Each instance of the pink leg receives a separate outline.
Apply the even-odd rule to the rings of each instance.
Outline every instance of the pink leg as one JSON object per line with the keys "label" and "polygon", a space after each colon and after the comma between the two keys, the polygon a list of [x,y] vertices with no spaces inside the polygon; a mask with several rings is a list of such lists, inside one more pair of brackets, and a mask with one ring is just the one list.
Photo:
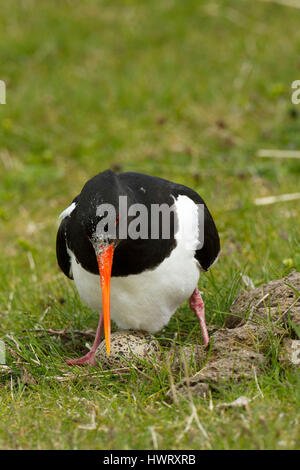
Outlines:
{"label": "pink leg", "polygon": [[205,319],[205,308],[203,300],[199,291],[196,287],[190,299],[190,308],[194,311],[197,316],[199,320],[204,342],[204,346],[207,346],[209,342],[209,336],[207,330]]}
{"label": "pink leg", "polygon": [[93,345],[91,349],[87,354],[82,357],[78,359],[68,360],[66,361],[67,365],[85,365],[85,364],[94,366],[96,363],[95,357],[95,353],[101,341],[103,324],[103,315],[104,314],[100,313],[98,325],[95,338]]}

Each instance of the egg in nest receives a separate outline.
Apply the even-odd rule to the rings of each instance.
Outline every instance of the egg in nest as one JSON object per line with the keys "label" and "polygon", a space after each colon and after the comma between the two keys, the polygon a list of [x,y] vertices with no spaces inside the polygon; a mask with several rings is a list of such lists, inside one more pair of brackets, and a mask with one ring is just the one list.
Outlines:
{"label": "egg in nest", "polygon": [[103,368],[108,369],[123,367],[128,366],[129,363],[134,361],[139,363],[139,360],[151,361],[160,358],[161,353],[158,341],[153,336],[146,332],[129,330],[119,330],[111,335],[111,344],[110,355],[108,356],[106,351],[105,340],[101,342],[96,352],[96,360],[100,362]]}

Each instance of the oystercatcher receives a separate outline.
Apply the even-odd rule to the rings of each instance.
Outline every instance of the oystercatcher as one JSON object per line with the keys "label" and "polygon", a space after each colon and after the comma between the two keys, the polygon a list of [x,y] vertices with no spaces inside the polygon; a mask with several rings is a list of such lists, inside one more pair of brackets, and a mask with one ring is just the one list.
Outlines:
{"label": "oystercatcher", "polygon": [[[165,326],[180,304],[190,297],[190,306],[199,319],[205,346],[209,341],[205,320],[204,304],[197,286],[201,271],[207,271],[217,259],[220,251],[219,235],[212,217],[202,198],[193,189],[160,178],[133,172],[116,174],[109,169],[88,180],[81,192],[60,215],[62,219],[57,235],[56,248],[58,264],[66,276],[74,280],[81,299],[86,304],[100,314],[94,343],[90,351],[81,358],[67,361],[68,365],[95,364],[95,352],[101,340],[103,324],[105,335],[107,353],[110,354],[110,316],[120,329],[144,330],[153,333]],[[169,219],[164,216],[162,208],[170,209]],[[154,214],[158,215],[154,223]]]}

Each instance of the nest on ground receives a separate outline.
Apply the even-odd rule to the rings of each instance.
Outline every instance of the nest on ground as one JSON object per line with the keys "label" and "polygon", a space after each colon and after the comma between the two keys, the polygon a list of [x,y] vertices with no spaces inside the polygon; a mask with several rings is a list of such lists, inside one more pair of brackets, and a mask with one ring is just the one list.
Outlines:
{"label": "nest on ground", "polygon": [[[299,364],[291,359],[295,354],[294,343],[297,336],[297,330],[300,326],[300,273],[292,271],[290,275],[282,279],[276,280],[250,291],[241,292],[232,305],[229,314],[226,318],[225,327],[218,330],[211,336],[210,346],[206,349],[200,344],[177,346],[173,345],[170,351],[163,357],[158,341],[151,335],[143,332],[129,331],[118,331],[111,336],[111,355],[107,356],[104,340],[100,345],[97,352],[97,357],[103,369],[111,369],[128,366],[132,363],[136,363],[138,367],[143,367],[144,362],[160,364],[165,361],[172,376],[170,389],[168,393],[171,399],[176,399],[177,393],[185,395],[191,393],[207,397],[209,387],[216,388],[221,385],[257,377],[268,367],[270,346],[275,342],[275,346],[278,350],[278,361],[285,367]],[[175,385],[176,378],[180,380]]]}
{"label": "nest on ground", "polygon": [[161,353],[158,341],[150,334],[142,331],[120,330],[111,334],[111,343],[110,356],[107,355],[105,341],[101,342],[96,352],[96,359],[100,362],[103,369],[112,369],[127,366],[134,362],[138,363],[149,362],[160,359],[160,355]]}

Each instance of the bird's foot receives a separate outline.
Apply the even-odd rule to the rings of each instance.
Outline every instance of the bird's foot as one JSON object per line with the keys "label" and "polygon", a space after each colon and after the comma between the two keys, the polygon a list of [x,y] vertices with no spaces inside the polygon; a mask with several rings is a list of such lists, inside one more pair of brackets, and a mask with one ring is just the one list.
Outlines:
{"label": "bird's foot", "polygon": [[76,365],[84,365],[95,366],[96,364],[95,354],[98,347],[101,341],[103,322],[103,314],[100,312],[99,320],[95,338],[91,350],[85,355],[80,358],[76,359],[66,360],[66,364],[71,366]]}
{"label": "bird's foot", "polygon": [[80,358],[76,359],[67,360],[66,363],[66,364],[71,366],[74,365],[84,365],[95,366],[96,364],[95,353],[94,351],[90,351],[85,355]]}
{"label": "bird's foot", "polygon": [[190,299],[190,306],[191,308],[195,313],[199,320],[203,338],[205,348],[209,343],[209,337],[206,325],[205,316],[205,308],[203,300],[200,293],[198,289],[196,288],[193,293]]}

